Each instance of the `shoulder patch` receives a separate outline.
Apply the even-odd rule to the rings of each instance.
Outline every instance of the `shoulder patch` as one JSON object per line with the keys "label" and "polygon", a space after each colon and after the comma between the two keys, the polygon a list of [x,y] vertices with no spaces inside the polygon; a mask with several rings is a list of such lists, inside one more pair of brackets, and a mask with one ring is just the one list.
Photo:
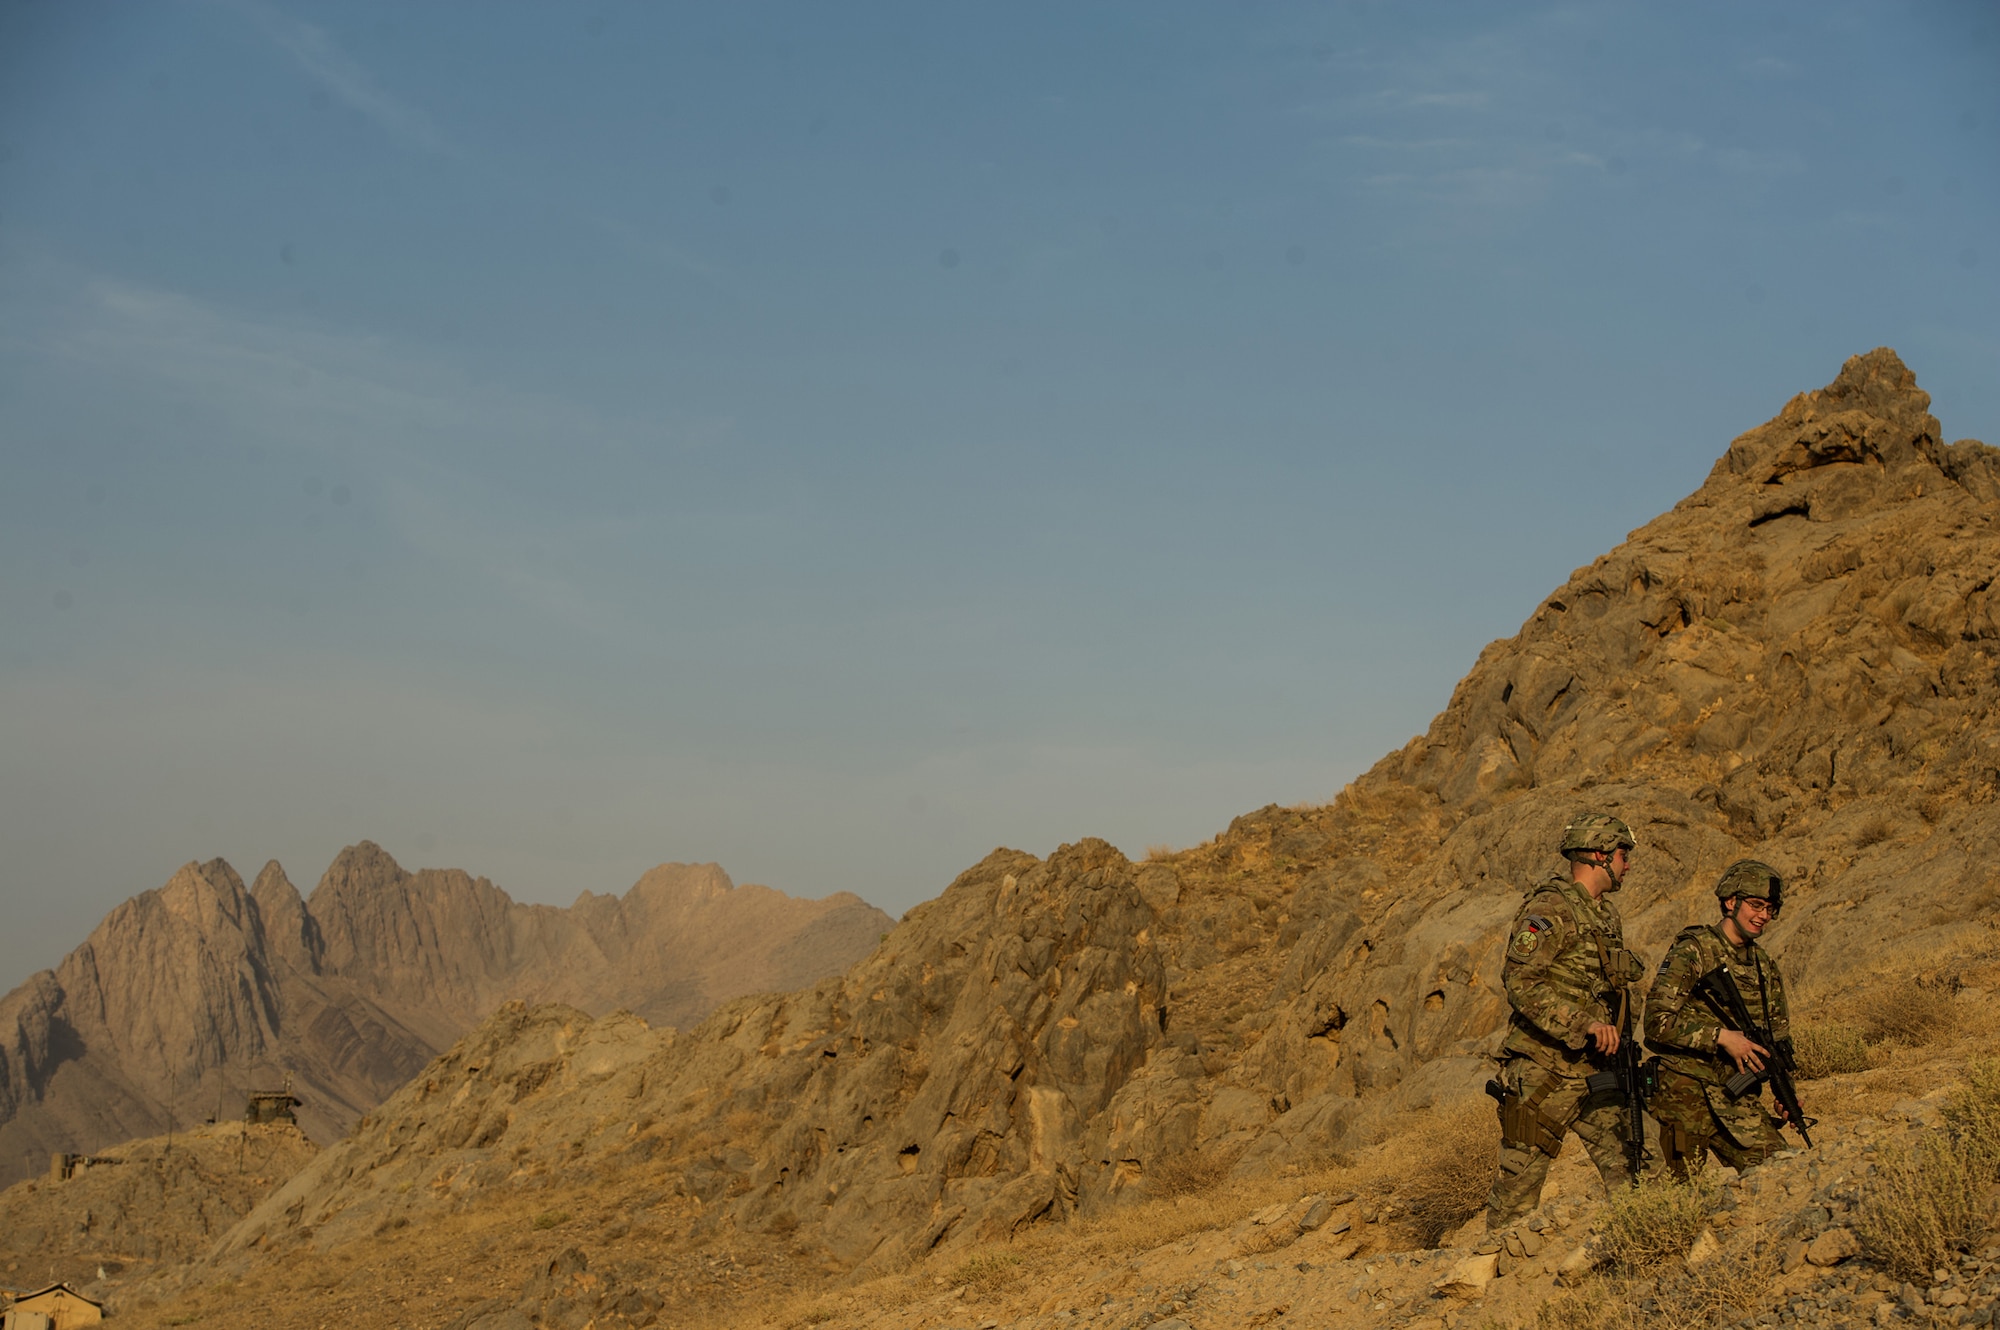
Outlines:
{"label": "shoulder patch", "polygon": [[1538,914],[1529,914],[1522,917],[1510,942],[1509,953],[1513,958],[1525,960],[1533,956],[1539,949],[1544,938],[1554,932],[1554,924],[1547,918]]}

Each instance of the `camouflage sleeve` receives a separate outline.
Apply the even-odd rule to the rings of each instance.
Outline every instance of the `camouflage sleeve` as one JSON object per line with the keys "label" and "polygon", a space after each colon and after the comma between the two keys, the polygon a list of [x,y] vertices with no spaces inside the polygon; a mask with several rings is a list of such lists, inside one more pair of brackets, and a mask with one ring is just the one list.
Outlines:
{"label": "camouflage sleeve", "polygon": [[1576,924],[1559,898],[1542,897],[1532,900],[1514,924],[1503,970],[1503,984],[1513,1010],[1544,1035],[1574,1050],[1586,1046],[1588,1026],[1608,1020],[1601,1003],[1568,973],[1574,966],[1559,964],[1578,940]]}
{"label": "camouflage sleeve", "polygon": [[1664,958],[1646,1000],[1644,1023],[1646,1047],[1655,1052],[1688,1052],[1706,1054],[1716,1049],[1721,1023],[1705,1002],[1691,996],[1695,982],[1700,978],[1701,959],[1694,945],[1677,939]]}

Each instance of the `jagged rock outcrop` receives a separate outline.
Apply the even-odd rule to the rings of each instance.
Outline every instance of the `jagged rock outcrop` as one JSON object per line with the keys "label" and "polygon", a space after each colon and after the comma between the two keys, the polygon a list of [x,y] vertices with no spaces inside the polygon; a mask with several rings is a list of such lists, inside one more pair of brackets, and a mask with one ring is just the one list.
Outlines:
{"label": "jagged rock outcrop", "polygon": [[243,1091],[296,1075],[303,1123],[316,1138],[330,1141],[497,1006],[513,998],[570,1002],[598,1014],[624,1008],[658,1023],[693,1024],[724,1000],[752,991],[794,988],[865,955],[894,921],[848,893],[810,902],[752,884],[736,888],[716,865],[666,865],[650,870],[624,898],[584,893],[570,909],[519,904],[489,882],[455,870],[405,871],[377,846],[364,842],[341,852],[307,901],[273,861],[250,889],[222,859],[184,866],[168,883],[120,905],[54,970],[38,974],[0,1001],[0,1179],[32,1175],[56,1152],[92,1150],[241,1108]]}
{"label": "jagged rock outcrop", "polygon": [[834,1259],[848,1265],[925,1250],[960,1231],[994,1234],[1106,1200],[1137,1177],[1085,1164],[1117,1147],[1112,1104],[1160,1038],[1167,974],[1131,864],[1102,841],[1067,847],[1046,862],[1000,850],[906,919],[882,947],[847,973],[795,994],[748,998],[723,1008],[693,1035],[671,1036],[632,1022],[590,1021],[573,1007],[507,1008],[424,1073],[262,1207],[230,1240],[240,1250],[301,1230],[332,1244],[380,1221],[373,1208],[351,1206],[346,1188],[391,1189],[413,1210],[460,1204],[468,1195],[608,1150],[652,1167],[677,1190],[759,1229],[817,1225]]}
{"label": "jagged rock outcrop", "polygon": [[1219,1168],[1279,1171],[1374,1142],[1390,1114],[1476,1093],[1505,1011],[1497,966],[1505,925],[1576,811],[1609,808],[1633,823],[1642,844],[1620,901],[1634,945],[1656,959],[1676,929],[1713,911],[1709,887],[1726,862],[1750,853],[1785,868],[1795,884],[1767,940],[1784,958],[1802,1004],[1880,968],[1938,967],[1990,945],[2000,847],[1999,616],[1991,580],[2000,566],[2000,454],[1974,442],[1947,444],[1913,375],[1880,349],[1732,443],[1700,490],[1568,580],[1511,639],[1488,646],[1429,729],[1320,808],[1260,810],[1204,846],[1136,865],[1099,841],[1064,847],[1046,860],[999,850],[907,918],[866,961],[803,992],[741,1000],[675,1038],[558,1009],[503,1012],[235,1229],[219,1259],[233,1267],[310,1243],[336,1246],[398,1206],[410,1216],[460,1213],[525,1187],[583,1195],[609,1177],[680,1200],[690,1242],[779,1238],[841,1269],[881,1269],[928,1250],[1118,1203],[1120,1196]]}

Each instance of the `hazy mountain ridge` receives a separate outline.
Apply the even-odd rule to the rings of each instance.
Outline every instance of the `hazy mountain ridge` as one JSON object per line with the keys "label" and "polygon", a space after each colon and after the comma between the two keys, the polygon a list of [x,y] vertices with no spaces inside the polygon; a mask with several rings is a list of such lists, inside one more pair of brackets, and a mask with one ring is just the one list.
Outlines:
{"label": "hazy mountain ridge", "polygon": [[862,955],[894,921],[847,892],[810,902],[762,887],[736,888],[716,865],[661,865],[622,898],[585,893],[571,909],[516,903],[492,883],[456,870],[405,871],[378,847],[365,841],[340,853],[309,898],[302,898],[274,860],[250,889],[223,859],[183,866],[164,886],[120,904],[53,970],[38,973],[0,1001],[0,1179],[33,1175],[53,1152],[91,1150],[241,1107],[242,1090],[296,1073],[306,1129],[321,1140],[333,1139],[500,1003],[519,997],[570,1002],[599,1015],[624,1007],[654,1022],[692,1024],[721,1001],[751,990],[797,986]]}
{"label": "hazy mountain ridge", "polygon": [[1641,850],[1620,901],[1634,943],[1655,960],[1678,927],[1711,913],[1714,875],[1745,853],[1778,862],[1795,883],[1771,938],[1804,998],[1861,980],[1872,968],[1944,963],[1991,947],[2000,833],[1994,568],[2000,567],[2000,454],[1973,442],[1944,446],[1927,398],[1892,352],[1873,351],[1733,444],[1699,491],[1568,580],[1511,639],[1489,645],[1427,731],[1320,808],[1261,809],[1206,845],[1137,865],[1100,841],[1064,847],[1046,859],[998,850],[904,920],[876,952],[805,992],[741,999],[675,1039],[554,1009],[498,1016],[244,1221],[225,1244],[228,1265],[300,1240],[335,1247],[390,1212],[445,1227],[524,1188],[579,1199],[627,1188],[693,1248],[760,1242],[827,1269],[886,1270],[934,1248],[1113,1205],[1192,1161],[1249,1172],[1278,1171],[1369,1143],[1392,1114],[1475,1094],[1504,1012],[1498,949],[1523,887],[1560,862],[1551,851],[1564,820],[1583,808],[1613,808],[1636,826]]}

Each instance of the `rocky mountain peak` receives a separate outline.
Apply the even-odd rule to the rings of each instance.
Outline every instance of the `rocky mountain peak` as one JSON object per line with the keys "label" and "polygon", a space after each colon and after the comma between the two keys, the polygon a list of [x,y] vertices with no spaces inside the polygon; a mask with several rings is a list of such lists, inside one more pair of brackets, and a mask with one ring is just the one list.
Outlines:
{"label": "rocky mountain peak", "polygon": [[1753,522],[1794,514],[1828,520],[1855,515],[1871,506],[1921,497],[1926,484],[1954,483],[1980,499],[1993,499],[2000,472],[1995,451],[1970,440],[1946,447],[1940,422],[1929,411],[1931,399],[1893,350],[1882,348],[1850,358],[1831,385],[1795,396],[1772,421],[1737,438],[1717,464],[1711,479],[1735,478],[1766,492],[1753,495]]}
{"label": "rocky mountain peak", "polygon": [[180,869],[157,892],[157,905],[167,915],[199,931],[241,930],[250,925],[249,913],[252,908],[242,880],[227,862],[218,858],[203,864],[191,862]]}
{"label": "rocky mountain peak", "polygon": [[251,890],[251,896],[263,925],[266,940],[278,962],[303,974],[319,970],[323,946],[316,923],[307,910],[304,900],[279,863],[271,859],[261,870]]}
{"label": "rocky mountain peak", "polygon": [[648,870],[627,893],[622,902],[626,910],[687,908],[716,899],[737,889],[730,876],[714,863],[695,864],[666,863]]}
{"label": "rocky mountain peak", "polygon": [[371,841],[364,840],[343,848],[325,870],[310,899],[316,909],[324,907],[320,899],[323,893],[329,898],[366,895],[402,885],[410,876],[390,854]]}

